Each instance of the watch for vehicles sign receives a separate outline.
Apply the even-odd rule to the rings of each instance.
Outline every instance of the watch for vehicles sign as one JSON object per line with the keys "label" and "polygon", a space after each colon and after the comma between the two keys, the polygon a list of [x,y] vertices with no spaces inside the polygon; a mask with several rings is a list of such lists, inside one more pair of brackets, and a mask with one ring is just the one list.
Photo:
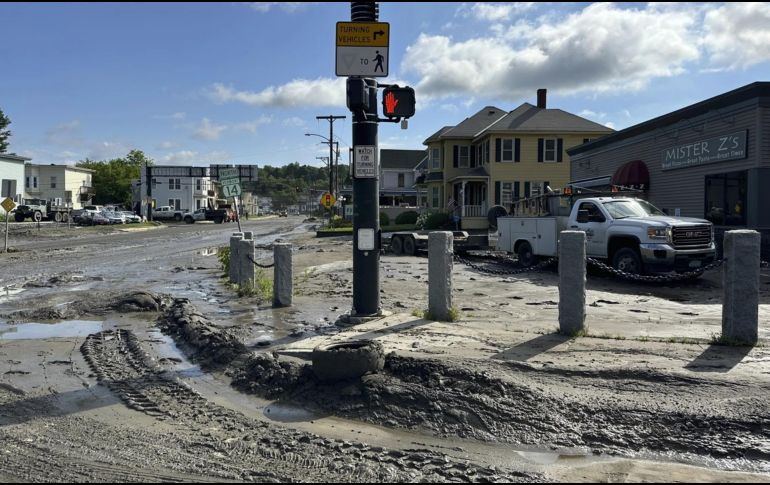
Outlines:
{"label": "watch for vehicles sign", "polygon": [[381,22],[336,22],[336,76],[347,76],[384,77],[388,76],[389,55],[389,23]]}
{"label": "watch for vehicles sign", "polygon": [[5,198],[0,204],[6,212],[9,212],[15,208],[15,204],[13,200],[9,198]]}

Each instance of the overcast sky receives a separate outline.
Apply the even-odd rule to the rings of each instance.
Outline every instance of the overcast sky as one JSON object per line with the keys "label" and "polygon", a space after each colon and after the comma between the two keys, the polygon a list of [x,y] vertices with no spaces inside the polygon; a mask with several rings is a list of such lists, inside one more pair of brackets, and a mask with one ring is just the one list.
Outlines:
{"label": "overcast sky", "polygon": [[[3,41],[0,45],[0,107],[12,120],[11,152],[32,157],[34,163],[70,163],[84,158],[101,159],[125,155],[131,148],[141,149],[162,164],[191,165],[228,162],[282,165],[293,161],[321,165],[315,158],[329,152],[316,138],[303,136],[307,131],[328,135],[328,122],[315,120],[316,115],[349,115],[334,127],[344,153],[351,140],[350,116],[345,106],[345,78],[335,78],[334,22],[349,19],[349,3],[1,4]],[[380,3],[380,20],[391,23],[390,80],[416,87],[419,108],[406,131],[393,124],[380,125],[380,147],[423,149],[422,141],[442,126],[455,124],[487,104],[510,110],[524,102],[534,103],[536,88],[548,88],[548,107],[561,108],[618,130],[752,82],[770,80],[770,3],[645,4],[521,3]]]}

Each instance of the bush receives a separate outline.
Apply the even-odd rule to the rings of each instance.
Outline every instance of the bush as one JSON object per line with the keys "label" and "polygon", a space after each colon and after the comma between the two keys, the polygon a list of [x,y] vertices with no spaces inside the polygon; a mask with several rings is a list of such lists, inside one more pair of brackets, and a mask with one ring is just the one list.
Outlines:
{"label": "bush", "polygon": [[217,254],[217,257],[219,261],[221,268],[225,276],[229,276],[230,260],[230,246],[219,247]]}
{"label": "bush", "polygon": [[419,215],[416,211],[408,211],[400,214],[396,217],[395,222],[396,225],[413,224],[417,222]]}
{"label": "bush", "polygon": [[384,212],[380,212],[380,226],[386,226],[390,225],[390,220],[389,216],[385,213]]}
{"label": "bush", "polygon": [[445,213],[441,212],[437,212],[429,215],[425,221],[424,228],[428,230],[443,229],[449,222],[449,215]]}
{"label": "bush", "polygon": [[347,220],[338,215],[336,215],[332,218],[330,227],[333,228],[339,228],[352,227],[353,225],[352,221]]}

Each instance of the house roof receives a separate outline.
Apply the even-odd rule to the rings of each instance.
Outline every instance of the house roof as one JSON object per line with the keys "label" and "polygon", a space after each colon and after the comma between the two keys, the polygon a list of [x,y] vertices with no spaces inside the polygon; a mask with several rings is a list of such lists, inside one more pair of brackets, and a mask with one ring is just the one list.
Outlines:
{"label": "house roof", "polygon": [[509,113],[487,129],[483,133],[514,132],[573,132],[577,133],[584,132],[596,133],[597,132],[610,133],[614,131],[605,126],[559,109],[547,109],[539,108],[528,103],[524,103]]}
{"label": "house roof", "polygon": [[435,142],[440,140],[440,136],[447,131],[453,127],[452,125],[448,125],[443,127],[439,130],[426,139],[423,143],[426,144],[431,142]]}
{"label": "house roof", "polygon": [[0,160],[2,160],[14,162],[25,162],[31,160],[31,158],[29,158],[21,156],[15,154],[0,153]]}
{"label": "house roof", "polygon": [[70,170],[75,171],[89,173],[95,173],[95,171],[91,169],[88,169],[71,165],[61,164],[26,164],[27,167],[51,167],[62,168],[66,170]]}
{"label": "house roof", "polygon": [[440,135],[440,139],[453,138],[460,138],[475,137],[486,129],[505,116],[508,112],[492,106],[486,106],[473,115],[467,118],[457,125],[447,130]]}
{"label": "house roof", "polygon": [[581,153],[642,134],[650,131],[672,125],[680,121],[702,115],[711,111],[721,109],[753,98],[770,97],[770,82],[755,82],[739,88],[708,99],[647,121],[627,128],[567,150],[570,156]]}
{"label": "house roof", "polygon": [[387,149],[380,149],[380,165],[382,169],[404,169],[413,170],[427,157],[427,153],[425,149],[421,150],[409,150]]}
{"label": "house roof", "polygon": [[429,172],[425,180],[426,184],[428,182],[439,181],[443,181],[443,172]]}
{"label": "house roof", "polygon": [[460,179],[475,178],[489,178],[489,172],[485,166],[481,166],[473,169],[469,171],[457,176],[450,180],[450,182],[456,180]]}

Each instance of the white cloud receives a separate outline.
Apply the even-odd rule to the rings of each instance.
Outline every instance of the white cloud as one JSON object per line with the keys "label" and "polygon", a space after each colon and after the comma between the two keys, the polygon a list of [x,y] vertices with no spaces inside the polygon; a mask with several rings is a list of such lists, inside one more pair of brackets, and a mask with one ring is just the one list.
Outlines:
{"label": "white cloud", "polygon": [[631,114],[629,110],[625,109],[624,108],[621,112],[625,117],[630,118],[631,118]]}
{"label": "white cloud", "polygon": [[177,148],[178,144],[170,141],[164,141],[159,144],[158,144],[156,148],[162,150],[170,150],[176,148]]}
{"label": "white cloud", "polygon": [[608,122],[603,125],[611,129],[615,129],[616,124],[612,122]]}
{"label": "white cloud", "polygon": [[318,78],[314,80],[296,79],[279,86],[270,86],[258,92],[248,91],[239,91],[219,83],[213,84],[208,95],[218,102],[238,102],[249,105],[258,106],[285,107],[297,107],[346,106],[346,78]]}
{"label": "white cloud", "polygon": [[545,87],[556,93],[567,94],[582,92],[632,91],[642,89],[654,78],[674,76],[683,73],[686,65],[699,59],[697,18],[684,9],[620,8],[614,4],[598,3],[561,18],[545,17],[529,21],[521,19],[501,34],[458,41],[445,36],[421,34],[407,50],[402,63],[403,72],[417,74],[420,79],[417,86],[421,96],[442,97],[454,95],[479,95],[504,99],[517,99],[523,95],[532,95],[537,88]]}
{"label": "white cloud", "polygon": [[82,140],[80,137],[80,124],[79,120],[72,120],[61,124],[60,124],[46,131],[45,138],[47,143],[57,145],[65,145],[72,146],[82,144]]}
{"label": "white cloud", "polygon": [[221,133],[227,129],[227,125],[216,125],[207,118],[203,118],[201,122],[195,130],[193,134],[193,137],[200,140],[210,141],[219,140]]}
{"label": "white cloud", "polygon": [[706,13],[704,20],[704,37],[703,44],[710,57],[709,61],[714,70],[746,68],[756,64],[770,60],[770,4],[763,2],[756,3],[728,3]]}
{"label": "white cloud", "polygon": [[285,126],[299,127],[303,127],[307,126],[307,122],[301,118],[294,116],[296,117],[292,117],[284,119],[282,123]]}
{"label": "white cloud", "polygon": [[247,131],[251,133],[256,133],[258,127],[272,122],[272,116],[262,115],[257,119],[250,121],[240,123],[235,125],[234,128],[237,130]]}
{"label": "white cloud", "polygon": [[303,10],[307,7],[316,3],[317,2],[245,2],[254,10],[261,13],[266,13],[270,11],[274,8],[279,8],[287,13],[294,13]]}
{"label": "white cloud", "polygon": [[459,8],[457,14],[464,17],[473,17],[479,20],[486,21],[495,22],[509,19],[514,14],[520,14],[531,9],[537,2],[517,2],[499,3],[479,2],[470,6],[464,5]]}
{"label": "white cloud", "polygon": [[201,153],[197,151],[189,150],[180,150],[180,151],[168,153],[161,157],[156,158],[158,165],[192,166],[190,165],[207,165],[211,163],[222,163],[227,161],[230,157],[229,153],[222,151],[214,151],[205,153]]}
{"label": "white cloud", "polygon": [[168,119],[177,121],[181,121],[186,119],[187,114],[184,112],[178,112],[168,115],[156,115],[152,117],[155,119]]}
{"label": "white cloud", "polygon": [[578,113],[578,115],[585,118],[598,119],[600,120],[606,118],[607,114],[603,112],[599,113],[593,111],[589,109],[585,109]]}

